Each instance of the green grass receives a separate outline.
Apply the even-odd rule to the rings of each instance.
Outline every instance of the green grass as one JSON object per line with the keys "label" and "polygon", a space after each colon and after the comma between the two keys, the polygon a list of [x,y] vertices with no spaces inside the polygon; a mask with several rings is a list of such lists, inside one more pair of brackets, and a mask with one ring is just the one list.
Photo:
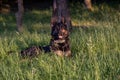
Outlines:
{"label": "green grass", "polygon": [[[27,47],[34,45],[39,45],[43,46],[49,44],[50,38],[51,38],[50,33],[50,24],[51,10],[35,10],[28,12],[25,13],[24,18],[24,23],[23,23],[25,31],[21,34],[17,32],[16,27],[16,22],[14,14],[0,14],[0,80],[120,80],[120,14],[119,10],[116,9],[105,4],[102,4],[98,6],[94,5],[95,10],[94,12],[90,12],[86,10],[80,5],[78,5],[75,7],[71,5],[71,13],[72,21],[74,26],[72,31],[70,35],[71,49],[73,54],[73,58],[68,58],[66,57],[62,58],[53,54],[53,53],[48,54],[44,54],[44,53],[35,58],[31,59],[27,58],[28,59],[23,59],[19,56],[19,52]],[[12,50],[14,52],[8,56],[7,52]]]}

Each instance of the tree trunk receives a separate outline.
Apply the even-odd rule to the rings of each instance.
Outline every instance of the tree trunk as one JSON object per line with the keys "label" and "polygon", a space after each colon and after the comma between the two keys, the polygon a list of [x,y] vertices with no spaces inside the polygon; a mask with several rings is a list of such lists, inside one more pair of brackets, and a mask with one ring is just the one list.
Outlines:
{"label": "tree trunk", "polygon": [[93,9],[92,5],[91,0],[84,0],[85,4],[87,8],[88,9],[92,11],[93,11]]}
{"label": "tree trunk", "polygon": [[0,0],[0,14],[2,11],[2,0]]}
{"label": "tree trunk", "polygon": [[70,13],[68,9],[67,0],[54,0],[53,3],[53,11],[51,21],[51,26],[55,25],[54,24],[54,23],[59,22],[64,18],[65,21],[67,25],[68,30],[70,30],[72,27],[71,22]]}
{"label": "tree trunk", "polygon": [[23,0],[18,0],[18,12],[16,12],[16,16],[17,26],[18,31],[21,32],[23,31],[22,21],[23,19],[24,8],[23,4]]}

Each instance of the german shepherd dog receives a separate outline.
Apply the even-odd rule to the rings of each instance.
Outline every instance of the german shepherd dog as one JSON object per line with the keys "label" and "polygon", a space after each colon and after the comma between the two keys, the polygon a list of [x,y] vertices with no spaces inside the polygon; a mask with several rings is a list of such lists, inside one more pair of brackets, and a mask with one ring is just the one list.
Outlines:
{"label": "german shepherd dog", "polygon": [[51,29],[51,37],[50,44],[46,46],[43,47],[39,46],[33,46],[26,49],[22,51],[21,50],[21,55],[24,56],[30,56],[31,57],[36,56],[42,52],[40,51],[44,51],[45,53],[50,52],[52,52],[59,56],[67,56],[67,57],[71,56],[70,44],[69,39],[69,31],[67,29],[66,23],[62,21],[59,23],[56,22],[52,28]]}
{"label": "german shepherd dog", "polygon": [[50,46],[52,51],[56,54],[60,56],[71,56],[70,44],[69,39],[69,31],[65,22],[63,21],[65,20],[61,21],[59,24],[58,22],[54,23],[53,27],[52,28],[51,34],[52,38],[50,42]]}

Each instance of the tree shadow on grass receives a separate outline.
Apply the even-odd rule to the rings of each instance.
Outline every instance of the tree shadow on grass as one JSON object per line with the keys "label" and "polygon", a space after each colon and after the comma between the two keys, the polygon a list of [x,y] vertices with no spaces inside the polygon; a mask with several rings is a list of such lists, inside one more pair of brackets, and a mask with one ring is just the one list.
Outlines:
{"label": "tree shadow on grass", "polygon": [[9,31],[7,32],[15,30],[15,26],[16,26],[14,14],[8,14],[10,15],[6,14],[0,14],[0,34],[4,33],[5,31]]}
{"label": "tree shadow on grass", "polygon": [[31,11],[25,12],[23,21],[24,21],[25,24],[30,23],[40,23],[45,24],[48,23],[46,24],[50,23],[51,13],[52,15],[51,10],[33,10]]}
{"label": "tree shadow on grass", "polygon": [[[50,12],[52,11],[48,10],[44,10],[38,11],[39,10],[34,10],[32,11],[26,12],[24,13],[23,22],[23,29],[27,29],[26,30],[31,32],[36,31],[40,32],[41,30],[41,28],[45,28],[46,29],[50,27],[50,19],[51,15],[50,17],[51,13]],[[16,21],[15,14],[13,13],[9,14],[0,14],[0,27],[1,25],[0,30],[0,35],[2,35],[5,31],[9,33],[10,32],[18,31],[17,30]]]}

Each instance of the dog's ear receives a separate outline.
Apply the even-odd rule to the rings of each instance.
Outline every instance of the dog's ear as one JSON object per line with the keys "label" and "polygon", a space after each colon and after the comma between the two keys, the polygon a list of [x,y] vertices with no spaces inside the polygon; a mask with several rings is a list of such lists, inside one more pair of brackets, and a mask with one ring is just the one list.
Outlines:
{"label": "dog's ear", "polygon": [[64,17],[63,16],[61,20],[64,25],[67,25],[67,23]]}
{"label": "dog's ear", "polygon": [[64,16],[63,18],[62,16],[61,21],[64,25],[65,21]]}
{"label": "dog's ear", "polygon": [[50,22],[51,29],[55,24],[55,22],[51,20],[51,24]]}
{"label": "dog's ear", "polygon": [[52,22],[50,25],[52,29],[54,26],[56,26],[57,23],[56,22]]}
{"label": "dog's ear", "polygon": [[52,27],[56,24],[57,20],[57,18],[56,17],[52,17],[51,20],[51,22],[50,26]]}

